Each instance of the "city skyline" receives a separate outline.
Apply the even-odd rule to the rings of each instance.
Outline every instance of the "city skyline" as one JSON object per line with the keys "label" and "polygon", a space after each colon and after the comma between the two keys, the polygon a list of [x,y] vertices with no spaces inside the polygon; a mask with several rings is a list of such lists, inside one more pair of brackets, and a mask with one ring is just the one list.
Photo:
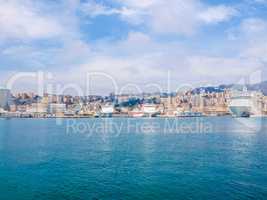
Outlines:
{"label": "city skyline", "polygon": [[267,99],[262,92],[240,87],[238,88],[234,87],[230,88],[224,87],[197,88],[193,90],[171,93],[152,93],[131,95],[131,94],[111,94],[108,96],[94,96],[96,95],[82,96],[44,94],[40,96],[33,93],[26,93],[12,94],[8,89],[0,89],[0,117],[9,118],[7,117],[24,118],[94,118],[105,117],[132,117],[136,118],[145,117],[165,117],[169,118],[180,117],[226,116],[229,115],[242,117],[259,116],[266,116],[267,110]]}

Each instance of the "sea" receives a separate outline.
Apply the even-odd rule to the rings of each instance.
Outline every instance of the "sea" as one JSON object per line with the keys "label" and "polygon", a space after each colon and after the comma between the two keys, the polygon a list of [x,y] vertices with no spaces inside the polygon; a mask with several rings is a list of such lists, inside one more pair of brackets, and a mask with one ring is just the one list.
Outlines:
{"label": "sea", "polygon": [[232,200],[267,199],[267,118],[202,117],[204,118],[107,118],[85,119],[0,119],[0,200],[158,200],[201,199]]}

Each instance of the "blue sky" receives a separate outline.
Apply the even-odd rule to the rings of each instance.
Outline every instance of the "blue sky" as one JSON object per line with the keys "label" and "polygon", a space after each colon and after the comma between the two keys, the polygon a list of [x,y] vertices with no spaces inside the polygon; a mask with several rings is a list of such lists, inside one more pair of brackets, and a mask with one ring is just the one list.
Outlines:
{"label": "blue sky", "polygon": [[[166,86],[166,78],[169,70],[174,87],[179,84],[212,85],[224,83],[234,83],[256,71],[262,71],[262,79],[266,79],[267,47],[267,0],[152,0],[37,0],[0,0],[0,84],[4,85],[10,76],[18,72],[32,72],[40,70],[52,73],[55,81],[63,84],[74,83],[84,85],[86,72],[104,72],[113,77],[120,87],[130,84],[142,85],[154,83]],[[108,91],[110,82],[98,80],[97,85],[99,91]],[[29,86],[31,82],[23,81],[19,85],[25,88]]]}

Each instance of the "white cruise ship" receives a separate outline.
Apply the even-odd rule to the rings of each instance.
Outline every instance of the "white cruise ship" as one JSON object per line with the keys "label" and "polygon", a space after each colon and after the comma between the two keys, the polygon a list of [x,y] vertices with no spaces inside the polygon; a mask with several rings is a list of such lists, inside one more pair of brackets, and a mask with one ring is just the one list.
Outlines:
{"label": "white cruise ship", "polygon": [[257,100],[258,94],[254,92],[250,92],[245,88],[244,87],[243,91],[233,91],[230,99],[228,104],[230,112],[231,112],[234,117],[249,117],[258,113],[259,111],[259,109],[257,105]]}
{"label": "white cruise ship", "polygon": [[233,116],[238,117],[250,117],[252,110],[252,102],[251,97],[247,96],[238,96],[236,97],[232,97],[229,104],[229,108]]}
{"label": "white cruise ship", "polygon": [[142,108],[144,113],[144,115],[151,117],[156,115],[159,114],[158,106],[154,104],[144,104]]}
{"label": "white cruise ship", "polygon": [[139,118],[140,117],[144,117],[144,115],[145,115],[143,111],[139,109],[135,109],[133,110],[128,113],[130,117]]}
{"label": "white cruise ship", "polygon": [[104,117],[111,117],[114,112],[114,106],[112,105],[102,105],[101,108],[101,116]]}

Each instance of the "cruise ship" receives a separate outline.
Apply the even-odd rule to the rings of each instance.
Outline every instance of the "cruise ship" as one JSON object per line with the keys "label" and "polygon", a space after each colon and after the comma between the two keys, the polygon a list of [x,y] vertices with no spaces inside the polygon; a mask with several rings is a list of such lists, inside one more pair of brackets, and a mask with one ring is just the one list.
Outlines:
{"label": "cruise ship", "polygon": [[158,113],[159,115],[159,111],[157,106],[153,104],[144,104],[143,107],[143,111],[145,116],[153,117],[157,115]]}
{"label": "cruise ship", "polygon": [[104,117],[112,117],[112,115],[114,112],[114,106],[112,105],[102,105],[101,108],[101,116]]}
{"label": "cruise ship", "polygon": [[138,109],[135,109],[133,110],[128,113],[130,117],[138,118],[142,117],[146,116],[145,115],[143,111]]}
{"label": "cruise ship", "polygon": [[244,87],[243,91],[233,91],[232,94],[231,98],[230,98],[228,106],[230,111],[234,117],[249,117],[258,113],[259,111],[257,104],[257,94],[247,91],[246,87],[245,89]]}
{"label": "cruise ship", "polygon": [[252,110],[252,104],[251,97],[249,96],[235,96],[237,97],[232,97],[230,101],[229,106],[230,112],[231,112],[233,116],[238,117],[250,117]]}

